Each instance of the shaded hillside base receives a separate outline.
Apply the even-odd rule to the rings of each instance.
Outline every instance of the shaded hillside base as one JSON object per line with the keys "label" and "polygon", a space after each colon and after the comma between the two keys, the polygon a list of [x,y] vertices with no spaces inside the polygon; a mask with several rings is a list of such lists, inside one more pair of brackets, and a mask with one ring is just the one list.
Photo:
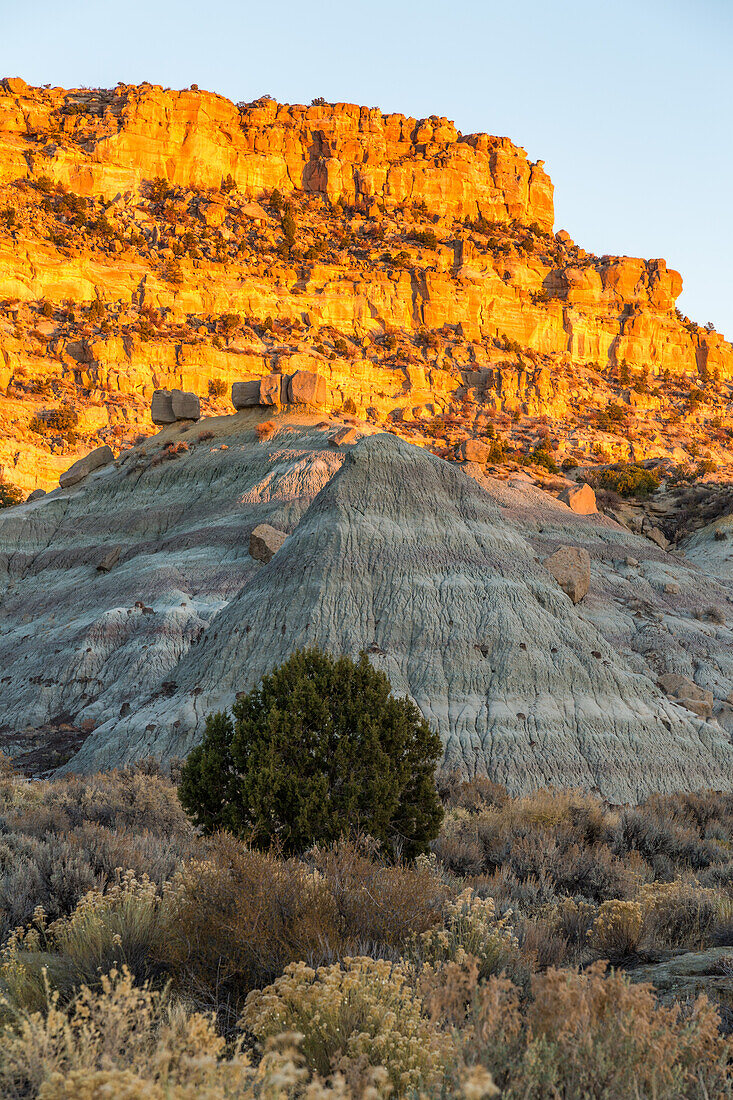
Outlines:
{"label": "shaded hillside base", "polygon": [[[505,1097],[718,1097],[732,1094],[733,1047],[728,1036],[733,996],[727,950],[733,955],[733,798],[711,794],[659,796],[636,808],[610,808],[591,796],[547,791],[516,800],[488,781],[445,784],[446,819],[432,855],[410,866],[386,863],[368,838],[311,850],[296,860],[252,851],[233,838],[198,839],[180,809],[173,782],[153,765],[116,772],[28,784],[6,771],[0,781],[0,900],[5,944],[0,973],[7,998],[0,1009],[6,1032],[0,1045],[0,1083],[4,1097],[101,1097],[103,1084],[122,1096],[164,1098],[255,1096],[280,1073],[291,1074],[294,1096],[318,1075],[344,1074],[343,1096],[361,1096],[374,1067],[382,1065],[397,1094],[493,1095],[475,1067],[488,1069]],[[634,978],[652,963],[706,949],[715,979],[686,988],[684,1004],[662,1004]],[[708,987],[717,1005],[686,997]],[[271,1037],[296,1031],[305,1036],[298,1052],[292,1039]],[[604,975],[603,958],[621,967],[617,975]],[[129,967],[130,976],[100,977],[116,968]],[[44,988],[42,967],[58,997]],[[242,1042],[253,1064],[240,1061]]]}
{"label": "shaded hillside base", "polygon": [[14,768],[20,773],[30,777],[46,777],[69,761],[79,750],[90,733],[89,729],[84,730],[70,722],[63,720],[68,716],[62,716],[57,721],[48,723],[38,727],[29,727],[23,730],[0,732],[0,753],[12,759]]}

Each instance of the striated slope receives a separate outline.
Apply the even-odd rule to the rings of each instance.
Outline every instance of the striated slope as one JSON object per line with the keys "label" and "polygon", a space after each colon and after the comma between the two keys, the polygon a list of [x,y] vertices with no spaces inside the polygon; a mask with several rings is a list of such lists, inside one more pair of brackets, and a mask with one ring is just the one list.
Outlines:
{"label": "striated slope", "polygon": [[[217,438],[194,443],[198,428],[182,433],[192,447],[177,460],[137,472],[135,456],[68,490],[0,516],[0,539],[8,550],[0,615],[0,659],[5,670],[0,716],[5,728],[71,720],[90,734],[70,766],[87,770],[145,756],[184,754],[200,734],[205,713],[229,704],[297,646],[316,642],[331,650],[355,654],[364,647],[400,691],[409,692],[444,738],[447,765],[487,773],[518,791],[550,783],[596,788],[613,800],[638,798],[652,791],[710,786],[729,789],[733,750],[718,722],[703,722],[659,692],[647,656],[618,646],[619,616],[595,565],[589,608],[574,607],[544,570],[530,539],[543,534],[520,516],[519,487],[501,486],[493,494],[453,466],[387,434],[364,439],[344,457],[326,447],[333,426],[318,427],[312,418],[278,418],[279,431],[269,443],[254,442],[255,413],[210,422]],[[255,564],[246,552],[249,530],[263,519],[294,533],[268,565]],[[615,556],[639,540],[600,516],[586,523]],[[114,542],[123,542],[121,561],[108,575],[98,576],[95,564]],[[703,577],[693,581],[710,598]],[[543,494],[550,510],[562,507]]]}

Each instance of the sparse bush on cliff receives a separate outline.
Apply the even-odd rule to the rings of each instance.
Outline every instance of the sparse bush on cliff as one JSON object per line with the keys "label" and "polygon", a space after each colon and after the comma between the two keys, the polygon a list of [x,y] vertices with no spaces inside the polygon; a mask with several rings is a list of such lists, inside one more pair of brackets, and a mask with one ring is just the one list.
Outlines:
{"label": "sparse bush on cliff", "polygon": [[224,396],[228,393],[228,383],[223,379],[216,378],[209,381],[208,386],[209,396],[216,398],[220,398]]}
{"label": "sparse bush on cliff", "polygon": [[614,492],[623,497],[634,496],[640,498],[645,498],[651,495],[658,489],[660,482],[660,476],[653,470],[648,470],[638,464],[626,464],[614,469],[606,469],[599,472],[595,477],[595,482],[598,488]]}
{"label": "sparse bush on cliff", "polygon": [[29,429],[34,433],[45,436],[50,435],[55,435],[65,439],[70,443],[74,443],[78,437],[75,429],[79,421],[78,414],[72,406],[66,405],[56,409],[46,410],[39,415],[35,415],[29,422]]}
{"label": "sparse bush on cliff", "polygon": [[431,227],[427,229],[415,231],[410,234],[410,239],[430,249],[437,248],[438,241],[435,232]]}
{"label": "sparse bush on cliff", "polygon": [[165,202],[171,195],[171,188],[167,180],[163,176],[158,176],[146,183],[145,188],[145,193],[147,198],[154,202]]}
{"label": "sparse bush on cliff", "polygon": [[7,508],[21,503],[23,499],[23,493],[18,487],[10,483],[0,481],[0,508]]}
{"label": "sparse bush on cliff", "polygon": [[204,831],[227,829],[262,848],[277,843],[287,852],[300,852],[312,843],[335,841],[342,833],[363,832],[410,857],[422,851],[437,834],[442,815],[433,777],[443,747],[411,700],[393,697],[387,677],[373,668],[364,653],[358,663],[313,649],[297,652],[250,693],[235,703],[232,715],[220,713],[208,717],[203,743],[190,754],[183,770],[180,789],[181,804]]}

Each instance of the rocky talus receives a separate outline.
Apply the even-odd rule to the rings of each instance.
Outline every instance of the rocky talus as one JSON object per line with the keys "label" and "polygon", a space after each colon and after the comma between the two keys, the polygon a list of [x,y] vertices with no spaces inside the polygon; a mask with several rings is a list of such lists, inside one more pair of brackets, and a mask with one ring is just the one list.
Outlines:
{"label": "rocky talus", "polygon": [[[601,515],[581,516],[525,480],[493,482],[475,468],[475,477],[409,443],[361,424],[349,443],[336,446],[341,421],[246,410],[235,415],[171,428],[68,488],[0,514],[0,660],[3,670],[0,718],[5,735],[75,729],[86,739],[66,767],[84,771],[152,755],[184,755],[200,735],[205,713],[228,705],[296,647],[316,643],[334,652],[367,652],[399,691],[411,695],[444,739],[446,766],[487,773],[516,792],[550,784],[591,788],[616,801],[637,799],[655,790],[731,787],[733,748],[717,717],[703,718],[666,694],[656,683],[662,671],[679,671],[715,688],[715,708],[731,686],[730,629],[695,618],[700,604],[715,601],[728,612],[728,588]],[[593,569],[589,593],[576,607],[541,562],[560,545],[589,547]],[[264,525],[289,535],[265,563],[250,555],[251,534]],[[678,595],[664,593],[674,576]]]}

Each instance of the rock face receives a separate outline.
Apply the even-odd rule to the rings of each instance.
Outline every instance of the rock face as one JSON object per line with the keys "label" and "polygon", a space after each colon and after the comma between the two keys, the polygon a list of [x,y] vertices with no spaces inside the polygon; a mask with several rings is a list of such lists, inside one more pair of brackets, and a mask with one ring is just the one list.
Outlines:
{"label": "rock face", "polygon": [[553,554],[545,559],[543,564],[574,604],[579,603],[588,592],[590,584],[590,557],[587,550],[578,547],[562,546]]}
{"label": "rock face", "polygon": [[172,410],[176,420],[198,420],[201,414],[200,407],[200,398],[194,393],[173,389],[171,396]]}
{"label": "rock face", "polygon": [[252,532],[250,536],[249,547],[250,556],[260,562],[267,564],[282,546],[287,538],[287,534],[267,524],[259,524]]}
{"label": "rock face", "polygon": [[[418,120],[346,104],[286,106],[267,99],[239,107],[205,91],[172,92],[148,85],[103,91],[33,88],[11,82],[0,87],[0,210],[14,213],[0,220],[0,415],[9,428],[0,438],[0,460],[22,491],[53,487],[66,466],[97,443],[128,446],[151,426],[150,405],[155,391],[184,391],[212,404],[236,382],[236,408],[257,402],[278,408],[291,402],[337,411],[346,408],[440,453],[487,452],[489,423],[502,441],[529,455],[552,417],[556,458],[591,465],[599,451],[615,462],[664,457],[680,465],[696,456],[733,467],[726,422],[733,419],[733,349],[723,336],[695,324],[675,310],[682,279],[661,260],[589,255],[563,232],[552,235],[552,189],[542,166],[505,138],[459,134],[445,118]],[[48,386],[79,414],[78,444],[57,442],[30,427],[49,412]],[[297,242],[288,247],[282,228],[282,196],[293,208]],[[155,424],[172,423],[172,399],[155,401]],[[687,398],[699,388],[706,398],[693,408]]]}
{"label": "rock face", "polygon": [[79,482],[95,470],[112,462],[114,458],[113,452],[109,446],[105,445],[95,449],[72,465],[67,471],[60,476],[59,483],[61,488],[68,488]]}
{"label": "rock face", "polygon": [[595,492],[589,484],[584,484],[577,488],[568,488],[561,493],[559,499],[570,507],[574,513],[584,515],[589,515],[597,513],[597,505]]}
{"label": "rock face", "polygon": [[151,418],[154,424],[161,426],[174,423],[176,419],[175,413],[173,412],[172,395],[171,391],[167,390],[157,390],[152,394],[151,407]]}
{"label": "rock face", "polygon": [[[549,228],[553,220],[552,186],[541,162],[529,163],[525,152],[505,138],[459,134],[452,122],[441,117],[419,120],[350,104],[287,107],[267,98],[239,108],[221,96],[195,90],[177,92],[150,85],[122,86],[107,92],[45,90],[5,85],[0,101],[0,131],[6,135],[5,167],[23,175],[23,157],[17,155],[17,137],[26,134],[29,112],[37,128],[44,129],[62,114],[65,139],[46,160],[45,169],[76,192],[114,197],[121,192],[139,190],[144,181],[163,176],[175,184],[216,188],[227,175],[248,195],[275,188],[286,194],[296,188],[353,204],[386,203],[389,207],[420,198],[430,211],[499,222],[517,218]],[[261,217],[261,208],[248,209],[248,217]]]}
{"label": "rock face", "polygon": [[[548,784],[596,788],[613,801],[632,800],[657,790],[729,787],[733,749],[720,727],[687,713],[660,691],[642,654],[622,644],[618,595],[606,596],[605,573],[598,574],[597,623],[572,606],[537,559],[544,541],[574,531],[590,545],[606,547],[597,559],[604,570],[609,551],[620,559],[649,545],[601,517],[578,516],[531,485],[497,487],[392,436],[377,434],[340,453],[330,447],[333,428],[312,417],[280,418],[276,441],[257,441],[254,428],[262,414],[243,412],[211,423],[215,440],[199,442],[200,425],[180,434],[190,449],[179,462],[151,462],[150,441],[109,474],[68,497],[56,496],[0,514],[0,582],[0,656],[5,678],[0,701],[0,728],[39,726],[61,712],[95,727],[70,768],[101,768],[149,754],[184,755],[200,735],[206,713],[226,706],[296,648],[313,643],[355,656],[364,648],[397,689],[412,696],[444,740],[447,766],[487,773],[516,792]],[[252,560],[241,535],[265,523],[290,535],[267,565]],[[720,679],[733,684],[729,644],[715,650]],[[121,544],[124,551],[108,574],[96,571],[102,557]],[[693,602],[715,596],[699,577]],[[690,616],[690,630],[704,626]]]}
{"label": "rock face", "polygon": [[260,404],[260,380],[252,380],[250,381],[235,382],[232,387],[231,396],[232,403],[237,410],[245,408],[254,407]]}

